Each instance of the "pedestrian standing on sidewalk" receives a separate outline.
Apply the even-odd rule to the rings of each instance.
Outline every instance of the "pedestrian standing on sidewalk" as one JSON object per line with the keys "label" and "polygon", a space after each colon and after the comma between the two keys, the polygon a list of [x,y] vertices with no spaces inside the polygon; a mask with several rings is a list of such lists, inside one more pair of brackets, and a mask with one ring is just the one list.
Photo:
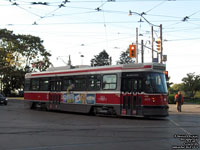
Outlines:
{"label": "pedestrian standing on sidewalk", "polygon": [[184,101],[183,95],[182,95],[180,91],[178,91],[178,92],[175,96],[175,100],[177,108],[177,111],[180,112],[181,112],[181,107]]}

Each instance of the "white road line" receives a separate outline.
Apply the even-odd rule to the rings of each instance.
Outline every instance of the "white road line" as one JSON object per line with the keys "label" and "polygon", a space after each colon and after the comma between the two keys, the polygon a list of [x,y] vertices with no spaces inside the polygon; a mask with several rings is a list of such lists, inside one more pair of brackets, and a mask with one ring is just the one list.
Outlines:
{"label": "white road line", "polygon": [[183,128],[176,122],[169,118],[169,120],[183,131],[187,134],[190,135],[191,135],[191,133]]}
{"label": "white road line", "polygon": [[[193,135],[191,133],[183,128],[176,122],[170,118],[169,119],[172,123],[178,127],[188,135]],[[200,147],[200,139],[198,142],[198,143]]]}

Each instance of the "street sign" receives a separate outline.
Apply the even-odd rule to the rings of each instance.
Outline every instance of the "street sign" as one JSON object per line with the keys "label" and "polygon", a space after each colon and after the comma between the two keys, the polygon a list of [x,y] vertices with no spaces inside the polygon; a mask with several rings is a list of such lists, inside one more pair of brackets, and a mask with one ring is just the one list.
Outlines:
{"label": "street sign", "polygon": [[162,58],[165,63],[167,60],[167,55],[163,55],[163,58]]}
{"label": "street sign", "polygon": [[158,62],[158,58],[153,58],[153,62]]}

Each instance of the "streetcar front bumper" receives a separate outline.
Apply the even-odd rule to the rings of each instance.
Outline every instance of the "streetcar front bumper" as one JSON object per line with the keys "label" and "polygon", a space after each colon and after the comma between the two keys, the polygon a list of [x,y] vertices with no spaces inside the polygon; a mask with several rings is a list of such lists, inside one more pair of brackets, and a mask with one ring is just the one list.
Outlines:
{"label": "streetcar front bumper", "polygon": [[154,117],[166,117],[170,114],[168,112],[169,106],[165,105],[166,106],[142,106],[141,108],[141,112],[143,116],[148,116],[146,117],[150,116],[149,117],[153,116]]}

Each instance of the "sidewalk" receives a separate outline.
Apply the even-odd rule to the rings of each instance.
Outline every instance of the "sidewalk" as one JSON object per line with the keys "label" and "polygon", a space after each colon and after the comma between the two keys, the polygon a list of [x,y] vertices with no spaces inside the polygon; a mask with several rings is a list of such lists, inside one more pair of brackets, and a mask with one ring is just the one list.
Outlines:
{"label": "sidewalk", "polygon": [[24,97],[7,97],[8,100],[24,100]]}
{"label": "sidewalk", "polygon": [[181,113],[186,114],[199,114],[200,116],[200,105],[198,104],[183,104],[182,107],[182,112],[177,112],[177,109],[175,104],[169,104],[169,115],[170,113],[173,114]]}

